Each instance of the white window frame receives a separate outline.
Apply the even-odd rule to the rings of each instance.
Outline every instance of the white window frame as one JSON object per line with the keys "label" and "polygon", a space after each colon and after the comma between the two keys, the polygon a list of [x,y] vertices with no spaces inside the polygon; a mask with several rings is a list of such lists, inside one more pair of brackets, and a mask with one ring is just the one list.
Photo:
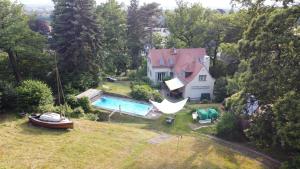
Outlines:
{"label": "white window frame", "polygon": [[207,79],[207,75],[199,75],[198,79],[199,77],[199,81],[206,81]]}
{"label": "white window frame", "polygon": [[162,82],[164,78],[165,78],[167,73],[165,72],[158,72],[157,75],[157,81]]}

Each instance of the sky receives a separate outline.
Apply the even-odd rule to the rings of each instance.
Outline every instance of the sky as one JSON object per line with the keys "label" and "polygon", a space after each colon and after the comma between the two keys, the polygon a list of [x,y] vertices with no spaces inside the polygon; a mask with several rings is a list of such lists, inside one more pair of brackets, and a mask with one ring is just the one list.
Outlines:
{"label": "sky", "polygon": [[[232,0],[186,0],[187,2],[194,3],[199,2],[205,7],[216,9],[218,8],[225,9],[229,9],[231,8],[230,1]],[[140,0],[140,5],[144,4],[145,3],[157,2],[158,3],[165,9],[174,9],[176,6],[176,0]],[[16,0],[19,2],[26,5],[42,5],[40,6],[47,5],[53,5],[52,0]],[[126,4],[127,5],[129,4],[130,0],[116,0],[121,3],[122,2]],[[106,0],[96,0],[98,5],[99,4],[108,1]]]}

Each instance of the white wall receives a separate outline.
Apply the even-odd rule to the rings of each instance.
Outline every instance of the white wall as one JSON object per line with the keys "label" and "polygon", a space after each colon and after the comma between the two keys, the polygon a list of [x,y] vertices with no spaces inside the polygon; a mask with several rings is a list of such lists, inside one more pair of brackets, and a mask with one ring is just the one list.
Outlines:
{"label": "white wall", "polygon": [[[168,76],[169,75],[170,75],[171,70],[169,69],[171,68],[153,68],[149,61],[149,60],[148,58],[147,65],[147,75],[150,80],[156,84],[158,83],[157,79],[156,78],[156,73],[161,72],[166,72]],[[150,76],[150,72],[151,70],[151,74]]]}
{"label": "white wall", "polygon": [[[185,86],[185,89],[183,94],[184,98],[188,98],[189,97],[193,100],[200,100],[202,92],[203,93],[210,93],[212,99],[213,97],[213,91],[215,79],[211,76],[206,68],[202,68],[201,70],[194,79]],[[199,75],[206,75],[206,81],[199,81]],[[204,88],[207,87],[209,88]]]}

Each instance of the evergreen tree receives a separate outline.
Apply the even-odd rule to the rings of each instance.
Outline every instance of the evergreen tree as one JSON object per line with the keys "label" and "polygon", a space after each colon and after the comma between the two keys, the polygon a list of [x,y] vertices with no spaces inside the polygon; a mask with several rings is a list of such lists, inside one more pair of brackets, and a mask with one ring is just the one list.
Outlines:
{"label": "evergreen tree", "polygon": [[138,68],[141,63],[142,60],[140,56],[140,52],[143,47],[142,42],[141,44],[141,39],[144,29],[140,21],[139,14],[139,10],[138,6],[139,4],[138,0],[131,0],[130,2],[130,6],[128,7],[127,22],[127,29],[128,27],[127,34],[128,40],[127,42],[128,46],[129,54],[131,57],[132,63],[131,67],[134,69]]}
{"label": "evergreen tree", "polygon": [[[82,89],[83,90],[94,85],[97,85],[99,77],[99,71],[102,61],[100,56],[101,42],[100,44],[101,36],[101,31],[97,22],[97,18],[95,14],[95,2],[92,0],[63,0],[59,1],[54,1],[55,5],[55,9],[52,16],[53,22],[52,21],[53,31],[53,41],[52,46],[57,52],[59,57],[58,61],[60,70],[63,76],[63,81],[66,83],[71,83],[71,86]],[[84,85],[82,79],[84,76]]]}

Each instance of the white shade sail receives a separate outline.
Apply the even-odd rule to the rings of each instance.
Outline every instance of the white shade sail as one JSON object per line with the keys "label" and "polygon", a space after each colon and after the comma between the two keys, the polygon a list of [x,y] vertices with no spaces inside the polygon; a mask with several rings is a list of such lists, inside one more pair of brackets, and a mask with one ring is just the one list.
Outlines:
{"label": "white shade sail", "polygon": [[184,87],[184,84],[177,78],[173,78],[173,79],[166,81],[165,82],[165,83],[169,89],[171,91]]}
{"label": "white shade sail", "polygon": [[165,99],[160,103],[156,102],[150,100],[150,101],[153,105],[156,108],[160,111],[165,114],[174,114],[180,111],[185,105],[188,99],[185,99],[179,102],[175,103],[169,101]]}

